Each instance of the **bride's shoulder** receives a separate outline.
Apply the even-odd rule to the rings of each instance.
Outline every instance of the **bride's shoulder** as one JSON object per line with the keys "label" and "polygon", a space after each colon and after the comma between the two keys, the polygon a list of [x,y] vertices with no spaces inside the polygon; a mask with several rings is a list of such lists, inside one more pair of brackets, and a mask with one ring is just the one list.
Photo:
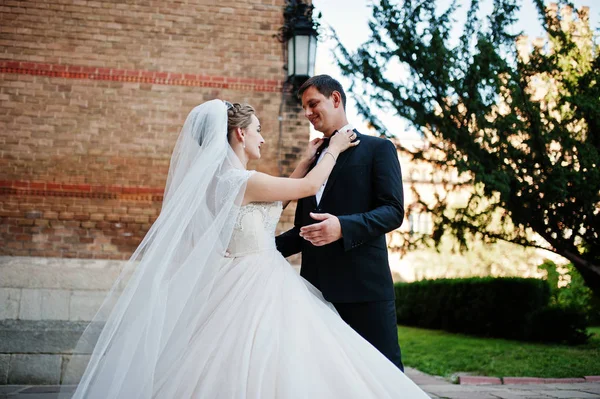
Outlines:
{"label": "bride's shoulder", "polygon": [[243,183],[247,181],[256,171],[243,169],[232,168],[222,172],[219,177],[218,180],[222,183],[238,185]]}

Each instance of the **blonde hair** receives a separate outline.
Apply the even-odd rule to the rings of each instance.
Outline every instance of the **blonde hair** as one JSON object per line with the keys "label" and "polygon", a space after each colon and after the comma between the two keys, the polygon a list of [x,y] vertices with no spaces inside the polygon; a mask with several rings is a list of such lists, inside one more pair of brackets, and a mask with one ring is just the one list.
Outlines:
{"label": "blonde hair", "polygon": [[246,129],[252,122],[252,115],[255,115],[255,109],[248,104],[232,103],[227,104],[227,112],[228,118],[227,125],[227,129],[228,141],[231,137],[231,133],[237,128]]}

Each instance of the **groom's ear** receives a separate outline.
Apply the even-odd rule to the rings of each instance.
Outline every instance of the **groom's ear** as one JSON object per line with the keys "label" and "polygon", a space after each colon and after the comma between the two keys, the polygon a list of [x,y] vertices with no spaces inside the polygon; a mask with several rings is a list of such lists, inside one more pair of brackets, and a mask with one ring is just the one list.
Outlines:
{"label": "groom's ear", "polygon": [[334,90],[331,95],[332,101],[333,99],[333,104],[335,108],[342,107],[343,107],[342,98],[340,92]]}

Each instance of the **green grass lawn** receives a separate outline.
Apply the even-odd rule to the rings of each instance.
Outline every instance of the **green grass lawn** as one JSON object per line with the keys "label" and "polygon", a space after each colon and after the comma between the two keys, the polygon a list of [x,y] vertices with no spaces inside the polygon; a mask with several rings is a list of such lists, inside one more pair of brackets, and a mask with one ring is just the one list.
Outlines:
{"label": "green grass lawn", "polygon": [[399,326],[398,331],[404,364],[430,374],[448,377],[455,373],[464,372],[474,375],[495,376],[499,377],[516,376],[541,377],[547,378],[580,377],[586,375],[600,375],[600,327],[589,328],[593,336],[586,345],[576,346],[531,343],[498,339],[480,338],[434,330],[429,330],[411,327]]}

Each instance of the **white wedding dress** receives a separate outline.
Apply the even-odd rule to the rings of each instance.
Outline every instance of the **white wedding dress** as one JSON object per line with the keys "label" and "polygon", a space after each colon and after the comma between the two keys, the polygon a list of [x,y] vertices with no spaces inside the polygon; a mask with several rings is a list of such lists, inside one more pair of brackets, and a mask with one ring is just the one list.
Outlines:
{"label": "white wedding dress", "polygon": [[348,327],[321,294],[298,274],[276,249],[274,234],[281,212],[281,203],[241,205],[250,171],[246,171],[227,141],[227,108],[222,100],[211,100],[194,108],[187,117],[173,152],[161,213],[113,285],[103,304],[82,335],[72,352],[79,360],[65,364],[65,375],[76,375],[81,360],[89,356],[84,373],[74,389],[66,379],[60,398],[89,399],[197,399],[234,398],[238,399],[425,398],[429,397],[371,345]]}
{"label": "white wedding dress", "polygon": [[157,398],[316,398],[428,398],[426,394],[371,345],[348,326],[315,288],[298,274],[276,249],[274,235],[276,226],[282,210],[280,202],[272,203],[251,203],[240,208],[228,250],[228,257],[224,257],[205,310],[205,316],[199,320],[185,355],[177,366],[166,371],[165,384],[152,395]]}

